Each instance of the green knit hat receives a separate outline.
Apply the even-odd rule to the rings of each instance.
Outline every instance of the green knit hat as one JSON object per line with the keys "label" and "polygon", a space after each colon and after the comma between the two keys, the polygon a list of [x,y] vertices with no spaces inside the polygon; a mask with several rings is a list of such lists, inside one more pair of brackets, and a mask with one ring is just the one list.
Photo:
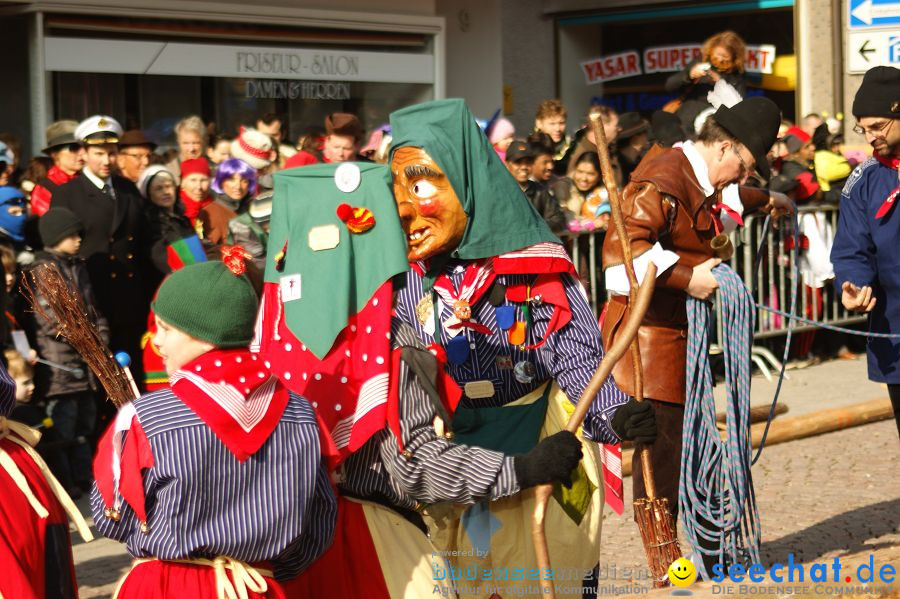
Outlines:
{"label": "green knit hat", "polygon": [[199,340],[208,342],[219,348],[243,347],[249,345],[253,335],[259,299],[247,275],[233,273],[222,260],[212,260],[187,266],[169,275],[160,286],[152,306],[153,311],[161,320]]}

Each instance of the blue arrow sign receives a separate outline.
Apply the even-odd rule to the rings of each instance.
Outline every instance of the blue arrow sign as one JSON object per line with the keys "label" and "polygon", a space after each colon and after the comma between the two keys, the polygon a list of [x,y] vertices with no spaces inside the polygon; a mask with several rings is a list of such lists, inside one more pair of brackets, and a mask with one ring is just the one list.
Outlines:
{"label": "blue arrow sign", "polygon": [[896,0],[849,0],[849,24],[851,28],[862,28],[892,26],[900,26],[900,3]]}

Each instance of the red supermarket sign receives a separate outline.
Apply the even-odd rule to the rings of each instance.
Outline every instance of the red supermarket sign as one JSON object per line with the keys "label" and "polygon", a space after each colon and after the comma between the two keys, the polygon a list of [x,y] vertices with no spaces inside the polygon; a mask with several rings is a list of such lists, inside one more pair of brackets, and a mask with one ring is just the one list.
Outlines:
{"label": "red supermarket sign", "polygon": [[[643,72],[647,74],[661,72],[681,71],[692,61],[701,57],[702,53],[702,46],[698,44],[683,44],[679,45],[660,46],[647,48],[643,52]],[[744,64],[745,72],[771,74],[776,53],[773,45],[766,44],[762,45],[747,45]]]}
{"label": "red supermarket sign", "polygon": [[594,58],[580,63],[587,85],[594,84],[640,75],[642,74],[639,55],[635,50]]}

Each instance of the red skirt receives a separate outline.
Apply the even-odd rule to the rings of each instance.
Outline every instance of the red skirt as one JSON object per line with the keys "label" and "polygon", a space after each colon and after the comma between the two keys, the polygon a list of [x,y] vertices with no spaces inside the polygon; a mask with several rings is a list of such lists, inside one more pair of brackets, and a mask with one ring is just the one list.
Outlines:
{"label": "red skirt", "polygon": [[67,599],[77,597],[77,588],[69,534],[67,514],[53,493],[39,467],[22,447],[8,439],[0,439],[0,448],[10,456],[26,480],[35,498],[49,513],[47,518],[40,517],[5,469],[0,468],[0,575],[0,596],[19,599],[41,599],[48,597]]}
{"label": "red skirt", "polygon": [[[168,599],[181,599],[187,597],[191,599],[218,599],[215,570],[209,566],[158,560],[136,563],[122,581],[114,599],[151,599],[155,598]],[[285,599],[284,592],[280,584],[268,576],[264,576],[268,587],[265,593],[257,593],[247,589],[247,599]],[[229,579],[233,579],[229,570]]]}
{"label": "red skirt", "polygon": [[297,578],[283,583],[285,594],[289,599],[360,599],[391,599],[382,572],[363,509],[362,505],[338,495],[338,513],[334,541],[330,548]]}

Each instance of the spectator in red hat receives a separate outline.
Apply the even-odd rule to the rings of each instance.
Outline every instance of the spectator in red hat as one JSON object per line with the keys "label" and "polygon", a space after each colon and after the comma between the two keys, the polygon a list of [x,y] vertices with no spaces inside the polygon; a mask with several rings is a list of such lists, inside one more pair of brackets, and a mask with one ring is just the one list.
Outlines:
{"label": "spectator in red hat", "polygon": [[201,210],[213,201],[209,195],[210,181],[210,172],[207,160],[201,157],[197,157],[182,162],[180,166],[181,178],[181,185],[179,195],[185,209],[185,214],[190,220],[192,225],[196,226],[196,220]]}

